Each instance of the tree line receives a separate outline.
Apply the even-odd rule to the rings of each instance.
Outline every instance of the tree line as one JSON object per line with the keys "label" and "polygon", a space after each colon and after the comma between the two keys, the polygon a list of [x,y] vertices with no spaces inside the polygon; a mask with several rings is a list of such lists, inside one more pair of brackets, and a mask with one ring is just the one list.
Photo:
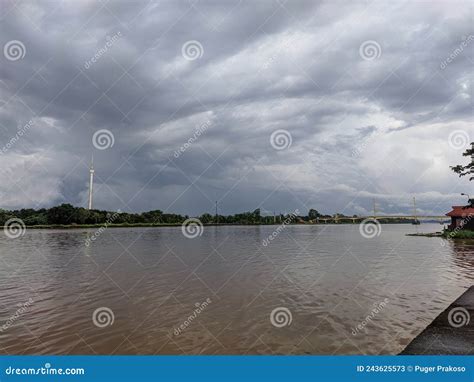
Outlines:
{"label": "tree line", "polygon": [[[0,224],[3,225],[10,219],[15,218],[21,219],[27,226],[50,225],[84,225],[113,224],[119,225],[148,224],[181,224],[190,216],[163,212],[160,210],[155,210],[139,213],[116,212],[101,210],[90,210],[80,207],[75,207],[70,204],[62,204],[48,209],[34,209],[4,210],[0,209]],[[280,214],[273,216],[262,216],[260,208],[250,212],[245,212],[232,215],[214,215],[205,213],[197,218],[204,224],[270,224],[281,223],[291,215],[291,223],[306,222],[322,217],[331,218],[331,215],[322,215],[316,210],[310,209],[307,216],[295,216],[295,214]],[[340,213],[339,217],[344,217]]]}

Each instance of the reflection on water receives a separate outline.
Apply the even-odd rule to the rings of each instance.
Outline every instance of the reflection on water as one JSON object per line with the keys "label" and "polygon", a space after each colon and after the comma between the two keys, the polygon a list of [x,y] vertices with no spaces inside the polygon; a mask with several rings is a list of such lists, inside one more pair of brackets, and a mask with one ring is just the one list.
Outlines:
{"label": "reflection on water", "polygon": [[274,354],[396,354],[473,282],[474,246],[473,242],[447,242],[440,238],[406,237],[406,233],[416,230],[431,231],[439,230],[439,225],[425,225],[420,227],[405,225],[383,225],[381,235],[372,239],[362,238],[357,225],[287,226],[267,247],[261,244],[276,228],[271,226],[205,227],[202,237],[186,239],[179,228],[109,228],[87,247],[86,240],[96,230],[29,230],[23,237],[12,240],[0,234],[0,353],[21,354]]}

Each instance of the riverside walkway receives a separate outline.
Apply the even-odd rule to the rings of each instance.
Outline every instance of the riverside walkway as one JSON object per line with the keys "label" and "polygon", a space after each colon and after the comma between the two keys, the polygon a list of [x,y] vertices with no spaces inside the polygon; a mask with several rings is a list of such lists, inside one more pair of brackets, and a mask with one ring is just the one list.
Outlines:
{"label": "riverside walkway", "polygon": [[474,355],[474,286],[472,286],[455,301],[442,313],[422,332],[402,351],[401,355]]}

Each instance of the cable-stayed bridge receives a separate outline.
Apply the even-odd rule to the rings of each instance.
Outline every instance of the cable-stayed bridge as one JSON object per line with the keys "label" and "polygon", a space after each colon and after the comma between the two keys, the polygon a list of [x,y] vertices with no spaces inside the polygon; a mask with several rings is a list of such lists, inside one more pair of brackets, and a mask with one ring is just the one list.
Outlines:
{"label": "cable-stayed bridge", "polygon": [[407,223],[418,221],[438,221],[441,223],[450,222],[450,218],[446,216],[432,215],[423,216],[423,215],[374,215],[370,216],[355,216],[351,217],[347,216],[321,217],[311,220],[315,223],[339,223],[348,222],[359,223],[365,220],[370,219],[378,221],[388,221],[392,220],[395,221],[406,220]]}

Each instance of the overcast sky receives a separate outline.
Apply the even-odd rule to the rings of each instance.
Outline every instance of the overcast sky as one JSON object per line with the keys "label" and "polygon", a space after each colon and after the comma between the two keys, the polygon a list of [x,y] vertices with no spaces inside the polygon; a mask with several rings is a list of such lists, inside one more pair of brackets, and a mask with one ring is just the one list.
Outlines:
{"label": "overcast sky", "polygon": [[474,138],[472,89],[474,54],[473,2],[335,1],[103,1],[1,1],[0,114],[0,208],[48,207],[65,202],[80,206],[87,206],[88,166],[93,153],[95,172],[94,208],[135,212],[154,209],[193,215],[213,211],[216,199],[223,214],[254,210],[285,212],[315,208],[323,213],[370,214],[374,198],[381,213],[392,214],[412,212],[412,196],[416,196],[420,212],[428,214],[444,214],[452,204],[464,202],[459,192],[474,192],[471,182],[452,173],[448,166],[466,162],[461,153]]}

